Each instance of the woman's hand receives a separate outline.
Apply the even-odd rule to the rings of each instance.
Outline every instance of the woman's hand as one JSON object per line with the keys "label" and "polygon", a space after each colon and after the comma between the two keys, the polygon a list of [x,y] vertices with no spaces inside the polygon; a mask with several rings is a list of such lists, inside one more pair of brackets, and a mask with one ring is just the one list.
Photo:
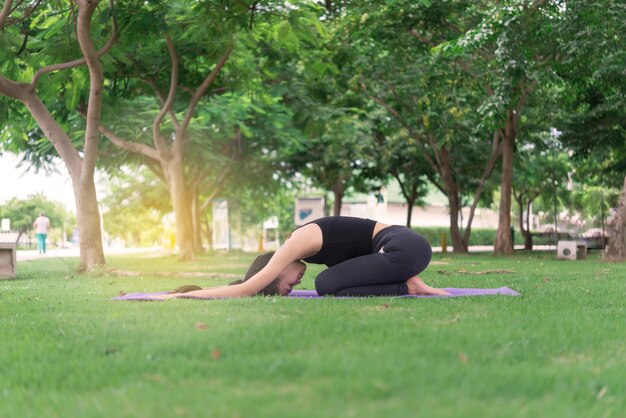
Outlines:
{"label": "woman's hand", "polygon": [[229,286],[222,286],[210,288],[203,288],[199,290],[181,293],[172,293],[154,296],[155,299],[160,300],[164,300],[176,298],[200,298],[211,299],[234,298],[252,296],[254,295],[247,283],[238,284]]}
{"label": "woman's hand", "polygon": [[154,299],[163,300],[172,299],[184,294],[180,293],[169,293],[171,294],[157,295],[153,296]]}

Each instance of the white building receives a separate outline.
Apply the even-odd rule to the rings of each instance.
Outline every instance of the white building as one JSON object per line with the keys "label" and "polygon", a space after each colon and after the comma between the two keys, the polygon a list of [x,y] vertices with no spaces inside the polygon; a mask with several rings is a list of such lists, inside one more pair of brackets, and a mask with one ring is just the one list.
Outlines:
{"label": "white building", "polygon": [[[402,225],[406,224],[408,206],[400,191],[399,186],[395,182],[390,184],[388,189],[382,191],[382,201],[378,201],[374,195],[357,195],[344,199],[342,206],[341,215],[371,218],[384,223]],[[450,227],[450,217],[447,198],[437,189],[429,193],[424,200],[428,203],[424,207],[414,206],[412,212],[411,227]],[[498,228],[498,212],[488,208],[477,208],[475,212],[472,227],[481,228]],[[469,216],[470,207],[465,207],[458,221],[464,227]]]}

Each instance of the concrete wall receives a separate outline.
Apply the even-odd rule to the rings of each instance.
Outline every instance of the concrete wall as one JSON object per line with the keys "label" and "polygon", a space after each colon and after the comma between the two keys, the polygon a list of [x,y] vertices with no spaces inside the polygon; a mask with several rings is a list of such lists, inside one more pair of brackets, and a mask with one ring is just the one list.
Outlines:
{"label": "concrete wall", "polygon": [[[406,204],[393,202],[385,204],[378,204],[370,202],[357,202],[355,203],[345,203],[342,207],[341,215],[363,217],[377,220],[384,223],[406,225],[407,208]],[[444,206],[429,206],[422,207],[413,207],[411,227],[450,227],[450,217],[448,208]],[[472,223],[472,227],[481,228],[497,228],[498,224],[498,213],[490,209],[481,208],[477,208],[475,212],[474,219]],[[464,227],[469,216],[469,208],[464,208],[462,222]]]}

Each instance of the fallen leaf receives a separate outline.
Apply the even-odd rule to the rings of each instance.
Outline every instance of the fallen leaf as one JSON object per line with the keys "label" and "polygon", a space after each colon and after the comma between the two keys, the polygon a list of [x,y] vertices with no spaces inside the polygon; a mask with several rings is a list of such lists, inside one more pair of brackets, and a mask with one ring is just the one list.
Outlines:
{"label": "fallen leaf", "polygon": [[195,325],[195,329],[200,331],[208,328],[207,324],[206,324],[202,322],[197,322]]}
{"label": "fallen leaf", "polygon": [[218,349],[214,349],[211,353],[211,357],[215,360],[218,360],[220,358],[221,354],[219,350]]}
{"label": "fallen leaf", "polygon": [[467,364],[468,360],[468,358],[466,354],[462,353],[460,353],[458,357],[459,357],[459,359],[463,364]]}
{"label": "fallen leaf", "polygon": [[544,278],[543,280],[544,282],[548,282],[551,280],[548,278]]}
{"label": "fallen leaf", "polygon": [[146,375],[147,379],[157,382],[162,383],[166,382],[166,380],[163,376],[156,374],[152,374],[150,375]]}
{"label": "fallen leaf", "polygon": [[125,296],[126,294],[126,292],[122,291],[121,290],[118,294],[118,296]]}
{"label": "fallen leaf", "polygon": [[601,388],[601,389],[597,395],[597,400],[601,400],[606,394],[608,389],[608,386],[605,385],[605,386]]}

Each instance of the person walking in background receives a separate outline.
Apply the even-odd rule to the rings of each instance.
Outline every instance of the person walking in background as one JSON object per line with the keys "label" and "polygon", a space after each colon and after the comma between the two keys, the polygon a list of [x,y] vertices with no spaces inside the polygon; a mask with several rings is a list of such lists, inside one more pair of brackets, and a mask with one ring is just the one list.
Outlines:
{"label": "person walking in background", "polygon": [[41,254],[45,254],[46,250],[46,242],[48,229],[50,228],[50,222],[48,217],[46,217],[44,212],[41,212],[34,222],[33,227],[36,233],[38,248],[38,252]]}

